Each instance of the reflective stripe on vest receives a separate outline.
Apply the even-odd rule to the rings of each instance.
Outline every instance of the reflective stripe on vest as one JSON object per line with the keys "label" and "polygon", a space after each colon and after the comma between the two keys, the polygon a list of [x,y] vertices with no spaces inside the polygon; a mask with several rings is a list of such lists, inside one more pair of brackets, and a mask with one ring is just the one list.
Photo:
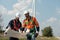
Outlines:
{"label": "reflective stripe on vest", "polygon": [[16,20],[14,20],[14,28],[12,29],[18,30],[20,28],[20,24],[18,22],[18,26],[16,26]]}

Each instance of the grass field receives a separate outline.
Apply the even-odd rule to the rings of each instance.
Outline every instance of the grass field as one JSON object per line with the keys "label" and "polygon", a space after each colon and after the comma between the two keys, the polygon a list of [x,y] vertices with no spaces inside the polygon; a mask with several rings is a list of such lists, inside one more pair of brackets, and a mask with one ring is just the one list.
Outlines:
{"label": "grass field", "polygon": [[[35,39],[38,40],[60,40],[56,37],[45,37],[39,36]],[[3,34],[0,34],[0,40],[9,40],[9,38],[8,37],[4,37]],[[26,40],[26,38],[20,38],[20,40]]]}
{"label": "grass field", "polygon": [[[41,37],[39,36],[35,39],[38,40],[59,40],[57,38],[53,37]],[[10,38],[6,37],[1,37],[0,35],[0,40],[8,40]],[[26,38],[22,38],[19,40],[26,40]]]}

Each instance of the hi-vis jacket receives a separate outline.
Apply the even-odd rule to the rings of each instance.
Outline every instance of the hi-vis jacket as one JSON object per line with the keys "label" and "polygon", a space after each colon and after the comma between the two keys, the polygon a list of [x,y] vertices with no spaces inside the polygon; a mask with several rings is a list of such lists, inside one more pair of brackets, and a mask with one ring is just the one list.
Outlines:
{"label": "hi-vis jacket", "polygon": [[23,27],[28,28],[26,29],[30,29],[36,27],[34,26],[39,27],[39,23],[37,21],[35,17],[31,17],[31,18],[28,22],[28,19],[25,19],[23,22]]}
{"label": "hi-vis jacket", "polygon": [[19,20],[17,21],[14,19],[10,21],[7,27],[11,26],[10,27],[10,28],[16,31],[18,31],[22,26],[21,22]]}

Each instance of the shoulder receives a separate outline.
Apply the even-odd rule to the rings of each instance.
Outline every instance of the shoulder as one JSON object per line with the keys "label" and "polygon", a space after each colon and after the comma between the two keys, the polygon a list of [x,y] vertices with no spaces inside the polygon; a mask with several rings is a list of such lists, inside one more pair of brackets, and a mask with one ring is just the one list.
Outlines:
{"label": "shoulder", "polygon": [[36,20],[36,17],[32,17],[33,20]]}
{"label": "shoulder", "polygon": [[27,20],[25,19],[22,21],[25,22]]}
{"label": "shoulder", "polygon": [[11,23],[13,20],[10,20]]}
{"label": "shoulder", "polygon": [[13,18],[12,21],[11,19],[9,23],[11,23],[15,20]]}
{"label": "shoulder", "polygon": [[18,22],[21,24],[22,24],[20,21]]}
{"label": "shoulder", "polygon": [[10,20],[11,23],[13,20]]}
{"label": "shoulder", "polygon": [[10,20],[7,27],[8,27],[12,25],[13,25],[13,20],[14,19]]}
{"label": "shoulder", "polygon": [[23,23],[26,23],[27,21],[27,19],[25,19],[24,18]]}

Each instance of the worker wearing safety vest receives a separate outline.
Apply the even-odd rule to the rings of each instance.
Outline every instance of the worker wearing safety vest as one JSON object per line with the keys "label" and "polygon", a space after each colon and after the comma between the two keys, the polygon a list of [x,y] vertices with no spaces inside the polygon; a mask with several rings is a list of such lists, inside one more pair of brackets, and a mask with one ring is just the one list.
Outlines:
{"label": "worker wearing safety vest", "polygon": [[[20,14],[18,13],[16,13],[15,19],[11,20],[6,28],[5,32],[4,33],[4,37],[7,33],[7,32],[9,29],[20,32],[20,29],[22,26],[21,22],[19,20]],[[9,40],[19,40],[19,39],[14,37],[10,37]]]}
{"label": "worker wearing safety vest", "polygon": [[[38,36],[39,32],[39,24],[35,17],[33,17],[29,15],[29,11],[25,11],[24,14],[26,18],[25,20],[24,18],[23,25],[23,30],[27,31],[26,32],[27,34],[26,37],[27,35],[27,40],[36,40],[34,39]],[[24,32],[25,31],[23,31],[23,32]]]}

